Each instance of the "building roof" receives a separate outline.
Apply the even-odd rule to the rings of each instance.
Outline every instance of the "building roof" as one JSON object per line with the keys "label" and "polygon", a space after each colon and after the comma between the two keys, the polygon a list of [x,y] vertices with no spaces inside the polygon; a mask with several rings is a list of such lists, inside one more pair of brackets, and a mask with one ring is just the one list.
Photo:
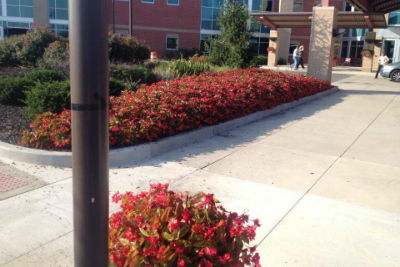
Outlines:
{"label": "building roof", "polygon": [[369,13],[370,12],[388,13],[396,10],[400,9],[400,1],[398,0],[348,0],[349,3],[355,6],[361,10],[361,11]]}
{"label": "building roof", "polygon": [[[274,29],[279,28],[310,28],[311,26],[313,12],[286,12],[282,13],[276,12],[256,12],[251,14],[251,16],[266,26]],[[367,28],[371,30],[381,28],[387,28],[386,18],[383,13],[375,13],[351,12],[345,12],[339,11],[337,19],[336,28]]]}

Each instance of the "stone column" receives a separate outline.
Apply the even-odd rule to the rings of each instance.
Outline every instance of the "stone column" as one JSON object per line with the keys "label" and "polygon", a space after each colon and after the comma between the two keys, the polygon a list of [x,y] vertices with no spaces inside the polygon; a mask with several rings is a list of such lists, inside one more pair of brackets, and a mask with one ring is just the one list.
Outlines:
{"label": "stone column", "polygon": [[48,26],[49,22],[49,11],[48,0],[34,0],[33,3],[33,23],[38,26]]}
{"label": "stone column", "polygon": [[[382,51],[382,46],[383,46],[382,42],[383,38],[382,36],[376,36],[374,47],[374,53],[372,65],[372,71],[375,72],[378,70],[379,63],[378,60],[380,55]],[[381,44],[379,45],[378,46],[378,41]]]}
{"label": "stone column", "polygon": [[277,65],[278,59],[278,50],[280,41],[279,38],[279,32],[276,30],[271,30],[270,33],[269,46],[269,50],[272,50],[268,52],[268,65],[269,67],[273,67]]}
{"label": "stone column", "polygon": [[[282,28],[278,29],[279,34],[280,42],[277,52],[277,59],[282,58],[286,60],[287,61],[288,60],[290,43],[291,41],[291,29],[289,28]],[[279,3],[279,12],[293,12],[294,0],[280,0]]]}
{"label": "stone column", "polygon": [[373,56],[374,51],[376,36],[376,32],[367,32],[365,35],[365,39],[364,43],[363,50],[367,50],[371,51],[371,55],[369,56],[363,56],[362,59],[362,71],[367,72],[371,72],[372,70],[373,60],[374,54]]}
{"label": "stone column", "polygon": [[310,49],[309,53],[308,76],[312,76],[325,81],[331,81],[332,73],[332,65],[334,49],[334,44],[333,31],[336,25],[337,11],[336,7],[314,7],[313,12],[313,16],[311,30]]}

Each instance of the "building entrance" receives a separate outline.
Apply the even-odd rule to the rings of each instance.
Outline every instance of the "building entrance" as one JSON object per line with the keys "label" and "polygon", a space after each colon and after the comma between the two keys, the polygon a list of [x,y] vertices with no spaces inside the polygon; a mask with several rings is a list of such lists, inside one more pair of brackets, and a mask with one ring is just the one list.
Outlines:
{"label": "building entrance", "polygon": [[383,45],[383,51],[390,60],[390,62],[394,62],[397,61],[397,56],[395,52],[395,48],[396,42],[395,40],[384,40]]}

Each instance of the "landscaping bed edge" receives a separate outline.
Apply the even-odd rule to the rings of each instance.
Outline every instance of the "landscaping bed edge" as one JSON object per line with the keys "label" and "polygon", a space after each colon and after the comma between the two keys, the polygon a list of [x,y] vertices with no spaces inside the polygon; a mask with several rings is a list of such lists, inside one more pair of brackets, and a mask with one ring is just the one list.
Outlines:
{"label": "landscaping bed edge", "polygon": [[[213,136],[253,122],[294,107],[327,95],[337,92],[339,90],[336,86],[329,89],[310,96],[305,97],[293,102],[283,104],[271,109],[260,111],[238,118],[227,121],[219,124],[208,126],[161,139],[157,141],[123,148],[111,149],[109,153],[109,162],[110,166],[116,166],[138,162],[146,160],[164,153]],[[67,152],[51,151],[28,148],[10,144],[0,141],[0,157],[22,162],[41,165],[48,165],[56,167],[63,167],[70,168],[72,165],[72,152]]]}

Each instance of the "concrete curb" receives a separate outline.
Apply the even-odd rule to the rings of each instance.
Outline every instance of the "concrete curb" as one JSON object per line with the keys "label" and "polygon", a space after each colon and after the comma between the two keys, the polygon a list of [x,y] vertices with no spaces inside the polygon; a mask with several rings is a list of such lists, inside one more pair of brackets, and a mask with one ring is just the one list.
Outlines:
{"label": "concrete curb", "polygon": [[[335,93],[339,90],[336,86],[332,88],[314,95],[302,98],[300,100],[284,104],[269,110],[260,111],[252,114],[215,125],[205,127],[173,136],[164,138],[158,141],[124,148],[110,150],[109,157],[110,166],[116,166],[146,160],[174,149],[209,138],[213,136],[253,122],[313,100],[325,96]],[[49,165],[57,167],[72,167],[72,152],[57,152],[28,148],[9,144],[4,142],[0,142],[0,157],[6,158],[17,161],[41,165]]]}

